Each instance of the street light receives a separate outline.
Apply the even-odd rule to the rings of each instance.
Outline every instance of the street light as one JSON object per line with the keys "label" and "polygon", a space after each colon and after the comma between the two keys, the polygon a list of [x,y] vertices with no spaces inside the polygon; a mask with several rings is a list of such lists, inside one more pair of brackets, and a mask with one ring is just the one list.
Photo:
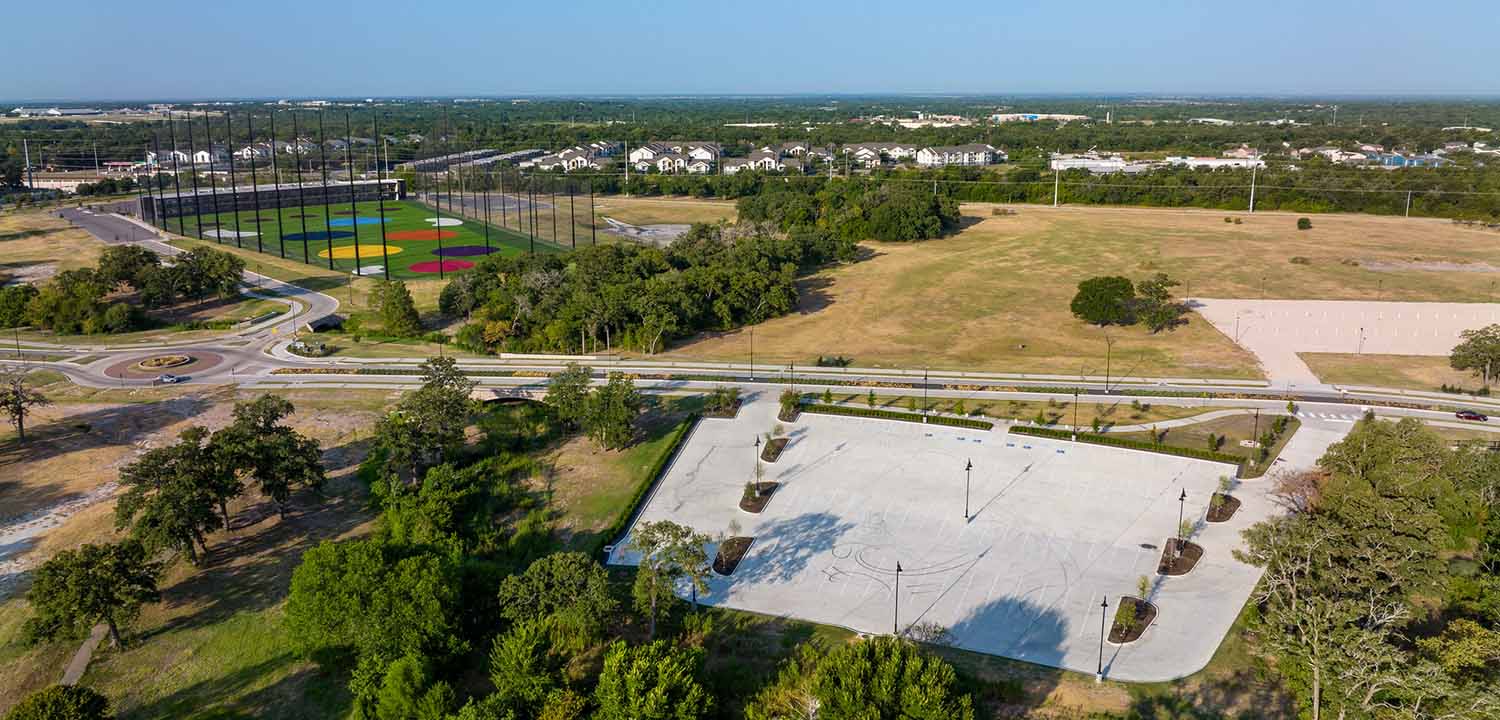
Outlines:
{"label": "street light", "polygon": [[761,475],[759,471],[760,465],[760,444],[761,446],[760,436],[756,435],[754,443],[755,453],[755,473],[756,493],[758,497],[761,493]]}
{"label": "street light", "polygon": [[1074,393],[1073,407],[1074,413],[1074,417],[1072,425],[1072,440],[1076,441],[1078,432],[1078,410],[1079,390],[1075,386]]}
{"label": "street light", "polygon": [[1107,395],[1110,391],[1110,378],[1112,346],[1114,339],[1105,332],[1104,337],[1107,346],[1106,361],[1106,381],[1104,391]]}
{"label": "street light", "polygon": [[1101,682],[1103,677],[1102,668],[1103,647],[1106,634],[1106,620],[1108,605],[1106,596],[1101,601],[1101,632],[1099,642],[1099,649],[1098,664],[1096,672],[1096,683]]}
{"label": "street light", "polygon": [[899,636],[899,587],[900,575],[903,570],[899,560],[896,565],[893,623],[893,635]]}
{"label": "street light", "polygon": [[1184,541],[1182,529],[1183,525],[1185,508],[1186,493],[1184,487],[1179,497],[1179,522],[1177,528],[1177,536],[1178,540],[1177,547],[1177,554],[1180,555],[1182,551],[1182,546]]}
{"label": "street light", "polygon": [[925,424],[929,406],[928,401],[928,367],[924,366],[924,374],[923,389],[924,393],[923,398],[923,407],[922,409],[923,421]]}
{"label": "street light", "polygon": [[969,510],[970,479],[973,466],[970,459],[966,464],[965,470],[966,474],[965,497],[965,504],[964,517],[966,521],[970,519]]}

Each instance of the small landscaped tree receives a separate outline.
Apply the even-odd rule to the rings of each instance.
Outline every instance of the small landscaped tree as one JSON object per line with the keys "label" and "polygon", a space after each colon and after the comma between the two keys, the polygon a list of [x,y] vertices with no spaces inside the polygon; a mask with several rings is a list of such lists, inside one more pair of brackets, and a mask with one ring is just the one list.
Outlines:
{"label": "small landscaped tree", "polygon": [[780,417],[785,420],[791,419],[796,413],[801,402],[801,398],[799,394],[791,389],[786,389],[779,395]]}
{"label": "small landscaped tree", "polygon": [[867,404],[869,408],[874,409],[877,404],[877,400],[876,395],[874,389],[868,391],[867,396]]}
{"label": "small landscaped tree", "polygon": [[1080,282],[1070,306],[1073,314],[1083,320],[1098,325],[1120,325],[1133,323],[1132,305],[1135,299],[1135,289],[1130,279],[1118,276],[1094,277]]}
{"label": "small landscaped tree", "polygon": [[588,434],[606,449],[619,449],[629,444],[634,432],[634,421],[642,406],[642,400],[632,381],[622,373],[611,372],[606,384],[593,390],[588,399],[586,427]]}
{"label": "small landscaped tree", "polygon": [[117,648],[123,645],[121,628],[129,624],[138,614],[142,604],[160,600],[156,582],[161,568],[150,559],[146,548],[138,541],[132,539],[108,545],[85,545],[78,549],[59,552],[35,571],[27,597],[36,615],[27,621],[26,635],[38,639],[82,634],[98,622],[107,625],[111,641]]}
{"label": "small landscaped tree", "polygon": [[25,442],[25,419],[35,408],[52,404],[50,400],[40,393],[28,387],[25,380],[26,373],[24,368],[6,372],[0,379],[0,403],[17,433],[18,441]]}

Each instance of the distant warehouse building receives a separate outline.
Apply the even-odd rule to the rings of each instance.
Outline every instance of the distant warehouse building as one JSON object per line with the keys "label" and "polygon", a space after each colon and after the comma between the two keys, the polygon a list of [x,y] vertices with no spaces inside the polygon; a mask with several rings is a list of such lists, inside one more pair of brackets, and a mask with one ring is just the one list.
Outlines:
{"label": "distant warehouse building", "polygon": [[1240,168],[1261,168],[1265,166],[1265,162],[1258,158],[1216,157],[1202,157],[1170,156],[1166,159],[1168,164],[1180,166],[1185,166],[1197,169]]}
{"label": "distant warehouse building", "polygon": [[1079,154],[1071,154],[1053,153],[1050,159],[1049,169],[1060,171],[1082,169],[1094,174],[1102,174],[1121,173],[1134,174],[1148,171],[1155,167],[1154,163],[1142,161],[1131,161],[1119,155],[1105,155],[1092,152]]}

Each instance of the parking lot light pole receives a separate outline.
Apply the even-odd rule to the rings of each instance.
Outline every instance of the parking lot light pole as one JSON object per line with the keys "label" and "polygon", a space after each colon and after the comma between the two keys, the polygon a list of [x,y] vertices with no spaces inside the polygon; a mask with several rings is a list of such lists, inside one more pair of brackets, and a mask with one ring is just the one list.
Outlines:
{"label": "parking lot light pole", "polygon": [[900,575],[903,570],[899,560],[896,565],[893,623],[893,635],[899,636],[899,587]]}
{"label": "parking lot light pole", "polygon": [[1179,522],[1177,528],[1177,533],[1176,554],[1180,556],[1183,551],[1183,547],[1185,540],[1182,529],[1183,528],[1186,493],[1184,487],[1179,497]]}
{"label": "parking lot light pole", "polygon": [[1074,416],[1072,426],[1072,440],[1076,441],[1078,433],[1078,413],[1079,391],[1075,386],[1073,404]]}
{"label": "parking lot light pole", "polygon": [[924,392],[922,413],[923,417],[923,422],[925,423],[929,408],[928,391],[928,385],[929,371],[928,367],[924,366],[924,375],[923,388]]}
{"label": "parking lot light pole", "polygon": [[754,443],[755,453],[755,473],[756,493],[758,497],[761,493],[761,488],[759,468],[760,462],[760,436],[756,435]]}
{"label": "parking lot light pole", "polygon": [[1101,632],[1099,642],[1099,649],[1098,662],[1095,679],[1097,684],[1103,681],[1102,665],[1103,648],[1106,632],[1106,620],[1108,605],[1107,596],[1101,600]]}
{"label": "parking lot light pole", "polygon": [[967,460],[965,470],[966,475],[965,492],[965,504],[964,517],[966,521],[970,519],[969,509],[970,487],[971,472],[973,467],[971,460]]}

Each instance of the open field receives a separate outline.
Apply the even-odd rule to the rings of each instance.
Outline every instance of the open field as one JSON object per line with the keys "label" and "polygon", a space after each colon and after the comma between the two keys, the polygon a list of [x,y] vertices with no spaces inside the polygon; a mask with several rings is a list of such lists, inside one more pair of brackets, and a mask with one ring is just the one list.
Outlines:
{"label": "open field", "polygon": [[[1206,449],[1209,434],[1225,438],[1218,452],[1253,460],[1257,450],[1239,445],[1242,440],[1256,440],[1269,429],[1276,416],[1270,413],[1261,413],[1258,419],[1252,415],[1239,415],[1221,418],[1165,429],[1165,436],[1161,441],[1163,445],[1201,450]],[[1269,466],[1275,464],[1282,448],[1290,441],[1300,427],[1300,421],[1292,417],[1288,422],[1286,430],[1271,449]],[[1247,464],[1241,472],[1241,477],[1259,477],[1267,467],[1255,468]],[[1120,433],[1120,437],[1146,441],[1152,440],[1149,432]]]}
{"label": "open field", "polygon": [[607,196],[596,199],[596,212],[601,218],[606,216],[633,225],[712,223],[721,221],[734,222],[737,216],[736,206],[733,201],[676,198]]}
{"label": "open field", "polygon": [[388,261],[392,278],[421,278],[439,275],[439,261],[444,273],[465,271],[486,253],[519,254],[533,248],[540,253],[559,249],[547,243],[532,243],[527,237],[497,226],[454,217],[414,201],[385,203],[385,236],[382,240],[380,209],[375,202],[362,203],[261,209],[234,213],[213,213],[169,219],[167,230],[223,245],[227,244],[340,272],[381,278],[383,260]]}
{"label": "open field", "polygon": [[0,285],[25,281],[34,282],[42,280],[58,272],[92,265],[104,247],[84,230],[74,227],[66,221],[40,209],[0,214]]}
{"label": "open field", "polygon": [[[1153,336],[1141,327],[1099,329],[1075,320],[1067,309],[1078,281],[1097,275],[1122,274],[1137,280],[1162,271],[1183,282],[1178,295],[1225,298],[1302,298],[1434,301],[1486,301],[1500,272],[1500,247],[1473,241],[1489,235],[1443,221],[1348,215],[1316,215],[1313,231],[1296,231],[1294,214],[1242,215],[1243,224],[1224,223],[1224,213],[1148,209],[1020,207],[1018,216],[991,216],[990,205],[964,205],[966,227],[954,237],[914,244],[866,243],[874,257],[851,265],[826,269],[802,281],[801,312],[759,324],[755,334],[757,360],[807,362],[818,355],[850,355],[856,364],[951,367],[1059,374],[1105,374],[1106,335],[1113,340],[1112,373],[1161,376],[1260,377],[1254,358],[1195,314],[1178,330]],[[740,359],[749,355],[748,333],[740,331],[689,341],[671,353],[682,358]]]}
{"label": "open field", "polygon": [[1324,383],[1363,385],[1437,391],[1445,384],[1477,390],[1481,383],[1473,373],[1451,369],[1447,357],[1426,356],[1320,353],[1299,353],[1300,357]]}

